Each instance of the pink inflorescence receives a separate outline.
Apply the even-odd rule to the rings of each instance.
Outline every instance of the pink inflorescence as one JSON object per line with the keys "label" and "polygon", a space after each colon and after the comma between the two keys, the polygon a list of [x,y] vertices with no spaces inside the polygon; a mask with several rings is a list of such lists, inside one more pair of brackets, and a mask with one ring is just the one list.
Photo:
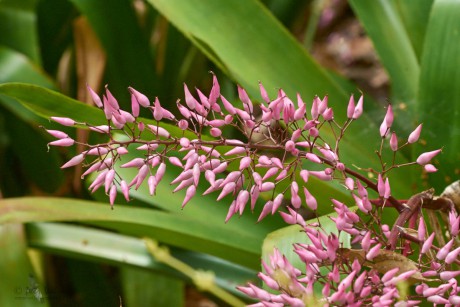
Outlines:
{"label": "pink inflorescence", "polygon": [[[279,211],[287,224],[300,224],[310,244],[298,243],[292,247],[305,266],[297,269],[276,249],[267,264],[263,262],[264,271],[258,276],[274,292],[269,292],[252,284],[238,289],[261,302],[253,306],[305,306],[314,303],[335,306],[416,306],[422,299],[437,304],[460,305],[457,282],[460,249],[458,242],[460,219],[451,200],[442,197],[436,198],[430,190],[415,195],[405,202],[392,197],[389,174],[392,169],[412,165],[421,165],[427,173],[437,171],[432,162],[441,150],[423,153],[413,162],[396,164],[395,154],[402,148],[418,141],[422,128],[421,124],[402,142],[391,129],[394,117],[391,104],[380,127],[381,146],[377,153],[382,170],[365,169],[376,175],[374,179],[349,168],[341,158],[339,148],[342,139],[350,124],[363,114],[363,96],[356,103],[352,95],[349,100],[344,123],[340,124],[334,119],[334,111],[328,104],[328,96],[321,99],[316,96],[308,107],[298,94],[295,104],[281,89],[275,99],[271,99],[260,83],[261,103],[255,106],[244,89],[238,86],[239,103],[233,104],[221,95],[218,81],[214,75],[212,88],[208,96],[197,90],[197,100],[184,83],[185,104],[177,101],[178,111],[176,115],[162,107],[157,97],[153,103],[144,95],[131,87],[131,113],[121,109],[117,101],[107,88],[102,98],[88,87],[93,101],[105,114],[107,125],[96,126],[61,117],[51,117],[55,121],[66,126],[83,125],[96,132],[107,136],[108,142],[99,144],[83,144],[86,148],[61,167],[65,168],[82,164],[87,168],[82,177],[95,173],[89,188],[92,193],[103,187],[113,206],[119,190],[129,202],[130,192],[146,182],[150,195],[154,194],[168,167],[180,168],[180,174],[170,183],[175,185],[174,192],[185,190],[182,208],[193,198],[200,183],[206,182],[207,190],[202,194],[216,193],[217,201],[227,197],[232,198],[226,221],[236,214],[242,215],[247,206],[253,210],[261,193],[266,200],[258,220]],[[320,204],[312,193],[308,182],[311,177],[324,181],[338,180],[352,196],[356,210],[337,200],[331,199],[335,213],[330,219],[336,227],[336,233],[324,231],[319,219],[315,224],[307,223],[297,210],[303,206],[315,212]],[[449,228],[435,235],[436,227],[426,227],[422,210],[440,210],[449,222]],[[46,130],[57,139],[48,144],[54,146],[71,146],[78,143],[62,131]],[[382,224],[381,217],[384,210],[397,210],[399,216],[392,226]],[[137,175],[129,180],[122,178],[116,167],[137,169]],[[394,155],[391,163],[384,163],[382,152],[388,148]],[[139,118],[141,107],[151,111],[153,120]],[[225,138],[226,130],[238,130],[241,136],[237,139]],[[339,239],[344,232],[350,238],[348,246]],[[127,154],[134,151],[142,153],[134,158]],[[368,196],[370,190],[378,198],[372,199]],[[318,298],[318,285],[322,294]]]}

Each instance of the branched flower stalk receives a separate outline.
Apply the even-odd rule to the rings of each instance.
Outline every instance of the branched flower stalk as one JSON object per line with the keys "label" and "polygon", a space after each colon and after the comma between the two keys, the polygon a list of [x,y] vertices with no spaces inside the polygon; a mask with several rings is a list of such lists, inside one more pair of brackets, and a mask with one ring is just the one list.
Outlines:
{"label": "branched flower stalk", "polygon": [[[213,87],[207,96],[197,89],[197,100],[184,84],[185,105],[177,100],[179,118],[161,106],[157,97],[153,103],[144,95],[131,87],[131,112],[122,109],[107,87],[102,99],[88,86],[93,101],[105,114],[107,125],[95,126],[88,123],[79,123],[69,118],[51,117],[55,121],[66,126],[83,126],[107,136],[107,142],[99,144],[81,144],[87,148],[62,166],[66,168],[83,163],[87,168],[81,178],[92,173],[98,174],[88,189],[94,192],[103,186],[112,206],[119,190],[128,202],[131,191],[146,183],[152,196],[163,177],[167,167],[178,167],[182,172],[170,183],[176,185],[174,192],[186,189],[183,208],[196,193],[199,183],[205,181],[209,188],[203,194],[216,193],[218,201],[228,195],[233,197],[227,214],[226,221],[236,214],[242,215],[247,206],[253,210],[261,193],[267,200],[262,209],[258,221],[270,214],[280,213],[286,223],[300,225],[308,239],[308,244],[294,244],[294,251],[306,266],[295,269],[279,251],[275,250],[268,263],[263,262],[264,271],[258,275],[271,292],[252,284],[240,287],[240,291],[260,301],[253,306],[305,306],[314,303],[332,306],[414,306],[424,301],[442,305],[460,305],[456,276],[460,275],[460,246],[458,238],[460,221],[453,198],[443,196],[435,198],[433,189],[413,195],[409,200],[399,200],[392,195],[389,174],[395,168],[420,165],[426,173],[437,171],[431,161],[440,153],[441,149],[423,153],[413,162],[397,164],[396,153],[403,148],[418,141],[422,128],[420,124],[402,143],[391,129],[394,117],[390,104],[380,127],[381,146],[376,152],[381,165],[380,169],[365,169],[376,175],[375,179],[349,167],[352,162],[342,161],[339,148],[349,126],[363,114],[363,96],[356,102],[351,95],[346,112],[347,118],[342,124],[334,120],[334,111],[328,104],[328,96],[321,99],[316,96],[308,107],[298,94],[295,103],[280,89],[275,99],[270,99],[264,87],[260,84],[262,104],[254,105],[244,89],[238,86],[240,107],[230,103],[221,93],[217,78],[213,75]],[[338,181],[349,191],[355,203],[347,205],[332,198],[335,215],[330,217],[337,229],[337,233],[326,232],[319,219],[313,223],[305,221],[298,209],[306,207],[315,212],[320,204],[308,189],[310,176],[323,181]],[[425,221],[426,210],[439,212],[446,222],[446,229],[437,229]],[[72,146],[77,142],[61,131],[46,130],[59,140],[48,143],[52,146]],[[383,209],[398,211],[398,217],[391,226],[382,223]],[[123,168],[136,168],[138,175],[126,181],[116,170],[116,164]],[[139,116],[141,107],[151,111],[154,121],[144,122]],[[346,248],[339,238],[342,231],[351,235],[351,248]],[[127,162],[124,156],[135,148],[144,154]],[[226,130],[239,130],[241,137],[237,139],[225,138]],[[179,135],[172,135],[164,121],[176,126],[183,132]],[[384,161],[383,150],[393,151],[391,162]],[[374,191],[378,198],[370,199],[368,191]],[[314,288],[321,286],[322,296],[317,295]]]}

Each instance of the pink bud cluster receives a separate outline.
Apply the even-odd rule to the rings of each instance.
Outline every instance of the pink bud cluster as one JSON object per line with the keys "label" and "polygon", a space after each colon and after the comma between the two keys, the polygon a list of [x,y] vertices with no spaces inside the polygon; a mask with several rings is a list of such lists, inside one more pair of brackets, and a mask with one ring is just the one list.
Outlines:
{"label": "pink bud cluster", "polygon": [[[289,207],[289,213],[281,212],[283,219],[289,224],[298,224],[304,229],[308,244],[300,243],[294,244],[294,251],[303,263],[302,271],[295,267],[276,248],[270,258],[270,263],[262,262],[264,272],[260,272],[258,276],[271,291],[260,288],[254,284],[238,287],[239,290],[260,302],[250,306],[309,306],[315,304],[323,306],[419,306],[422,301],[439,305],[456,306],[460,304],[460,287],[456,278],[460,276],[459,263],[460,248],[458,241],[460,218],[452,207],[448,214],[449,223],[448,236],[450,240],[442,247],[434,247],[435,231],[428,235],[422,215],[418,220],[417,232],[410,237],[406,234],[396,249],[388,249],[391,233],[388,225],[377,225],[369,221],[368,215],[360,216],[338,201],[332,200],[338,217],[333,218],[339,232],[325,232],[320,222],[307,224],[301,215]],[[339,236],[342,231],[351,234],[351,248],[344,248]],[[418,260],[413,261],[409,257],[420,248]],[[405,234],[406,230],[400,227],[400,231]],[[318,284],[322,295],[318,295]],[[411,286],[415,291],[407,291]]]}
{"label": "pink bud cluster", "polygon": [[[363,96],[356,103],[352,95],[349,100],[346,121],[340,125],[334,118],[334,111],[328,104],[328,96],[322,99],[315,97],[308,108],[299,94],[295,103],[280,89],[276,98],[270,99],[264,87],[260,84],[261,103],[254,104],[244,89],[238,86],[239,103],[231,104],[221,93],[217,78],[213,75],[213,86],[208,96],[197,89],[197,100],[184,83],[185,103],[177,102],[178,111],[176,115],[164,108],[157,97],[153,103],[144,95],[131,87],[131,112],[123,110],[107,88],[102,98],[87,87],[96,106],[103,110],[108,125],[95,126],[87,123],[79,123],[69,118],[53,117],[54,121],[66,126],[83,125],[96,132],[107,136],[108,142],[99,144],[83,144],[86,148],[61,167],[66,168],[83,163],[87,168],[81,178],[93,173],[93,180],[89,187],[91,193],[103,187],[113,206],[119,190],[128,202],[132,191],[145,183],[153,196],[168,167],[180,168],[180,174],[170,183],[175,185],[174,192],[185,190],[182,208],[196,195],[199,185],[207,187],[203,194],[216,193],[217,201],[229,196],[231,200],[226,221],[236,214],[241,215],[247,207],[253,210],[259,197],[266,200],[257,221],[279,212],[288,224],[302,225],[310,244],[296,244],[293,249],[305,264],[305,271],[298,271],[276,250],[270,264],[264,263],[265,272],[258,276],[278,294],[272,294],[252,285],[238,288],[250,296],[263,301],[257,306],[303,306],[315,296],[313,289],[319,283],[323,288],[321,302],[327,305],[364,305],[387,306],[392,303],[402,306],[414,306],[422,299],[437,302],[456,301],[458,289],[454,281],[458,271],[448,269],[451,265],[460,263],[457,257],[460,251],[456,242],[460,221],[453,206],[448,206],[450,226],[446,247],[442,247],[441,237],[434,240],[434,230],[428,237],[421,208],[435,201],[432,196],[415,197],[406,204],[393,197],[388,174],[394,168],[417,164],[423,166],[426,172],[437,171],[430,162],[440,153],[441,149],[421,154],[413,163],[396,164],[394,155],[390,164],[383,161],[382,152],[388,135],[390,150],[395,153],[405,146],[417,142],[421,133],[422,125],[417,126],[404,143],[399,142],[395,132],[390,132],[394,117],[391,104],[380,127],[382,144],[377,154],[382,164],[382,170],[370,170],[378,176],[375,180],[349,168],[340,156],[339,145],[349,125],[363,114]],[[324,181],[338,180],[350,193],[358,210],[352,211],[345,203],[332,199],[336,215],[329,217],[338,230],[337,235],[325,232],[320,223],[308,225],[298,211],[303,206],[315,212],[320,205],[310,190],[309,181],[311,177]],[[385,273],[376,264],[378,259],[389,257],[403,256],[410,265],[389,267]],[[61,131],[46,130],[58,140],[48,143],[53,146],[72,146],[77,142]],[[391,227],[380,223],[383,209],[394,207],[400,216]],[[402,298],[399,284],[404,281],[412,282],[418,283],[416,294]],[[351,235],[353,249],[343,247],[339,239],[340,232]],[[136,169],[135,177],[127,180],[117,171],[118,167]],[[154,121],[148,121],[139,117],[141,107],[150,110]],[[418,247],[421,251],[418,262],[411,263],[410,257]],[[429,285],[428,278],[441,280],[441,286],[435,288]],[[228,132],[238,131],[240,135],[237,139],[225,138]],[[407,233],[406,224],[412,229],[417,229],[418,237]],[[128,153],[134,151],[143,153],[134,158],[126,158]],[[369,199],[368,190],[374,190],[379,199]],[[179,128],[171,129],[171,124]]]}

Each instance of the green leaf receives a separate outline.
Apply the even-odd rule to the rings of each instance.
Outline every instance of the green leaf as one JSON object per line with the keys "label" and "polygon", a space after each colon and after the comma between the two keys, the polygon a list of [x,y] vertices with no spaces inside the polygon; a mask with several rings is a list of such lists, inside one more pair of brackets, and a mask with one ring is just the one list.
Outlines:
{"label": "green leaf", "polygon": [[0,274],[4,282],[0,283],[0,306],[48,306],[48,300],[46,299],[43,284],[37,277],[32,267],[27,251],[27,243],[24,231],[24,227],[20,224],[12,223],[13,224],[0,225],[0,247],[2,251],[0,254]]}
{"label": "green leaf", "polygon": [[108,204],[62,198],[30,197],[22,198],[9,198],[0,201],[0,223],[40,221],[79,221],[115,230],[121,233],[138,236],[149,236],[167,244],[214,255],[253,268],[258,266],[258,257],[263,238],[260,233],[251,233],[243,227],[229,227],[223,223],[219,225],[216,223],[208,224],[199,219],[194,219],[185,215],[171,214],[154,210],[119,205],[115,206],[115,210],[111,211]]}
{"label": "green leaf", "polygon": [[157,78],[155,74],[155,63],[146,38],[142,33],[132,2],[127,0],[121,1],[102,0],[98,1],[78,0],[71,1],[88,20],[101,42],[106,52],[108,65],[107,68],[107,76],[109,80],[110,87],[115,95],[119,98],[122,105],[126,105],[121,98],[129,98],[128,92],[125,89],[130,85],[150,97],[157,95]]}
{"label": "green leaf", "polygon": [[144,305],[155,306],[184,306],[185,289],[184,282],[164,275],[137,269],[135,268],[121,268],[121,275],[123,290],[123,303],[129,306],[140,306]]}
{"label": "green leaf", "polygon": [[393,0],[406,29],[408,35],[418,59],[419,63],[421,58],[426,30],[428,24],[431,8],[434,1],[432,0],[421,0],[417,1],[405,0]]}
{"label": "green leaf", "polygon": [[[145,245],[144,241],[141,239],[94,228],[74,225],[55,223],[28,223],[26,227],[29,246],[47,252],[77,259],[100,262],[118,266],[122,268],[139,268],[146,272],[154,271],[182,280],[186,280],[184,275],[168,267],[152,258]],[[173,248],[170,250],[173,256],[197,269],[211,270],[216,273],[216,283],[228,291],[236,293],[235,285],[243,284],[256,275],[256,271],[251,270],[212,256]]]}
{"label": "green leaf", "polygon": [[52,116],[58,116],[69,117],[79,122],[88,122],[95,125],[100,125],[108,123],[102,112],[98,109],[73,99],[57,92],[46,89],[35,85],[19,83],[8,83],[6,84],[0,84],[0,94],[8,96],[17,100],[32,110],[37,114],[43,117],[48,118]]}
{"label": "green leaf", "polygon": [[391,1],[384,0],[368,1],[351,0],[350,5],[371,38],[378,54],[383,64],[390,75],[393,95],[398,99],[412,106],[414,103],[418,88],[418,80],[420,72],[420,68],[410,38],[395,6]]}
{"label": "green leaf", "polygon": [[0,4],[0,33],[3,33],[0,37],[0,45],[7,46],[25,55],[35,63],[40,63],[40,57],[39,53],[36,20],[36,15],[34,9],[35,4],[34,1],[19,1],[15,2],[7,1],[2,1]]}
{"label": "green leaf", "polygon": [[458,42],[460,38],[460,2],[444,0],[434,1],[425,39],[424,51],[422,56],[420,84],[418,96],[420,120],[424,124],[421,138],[425,140],[426,146],[420,146],[419,150],[414,157],[422,151],[429,151],[443,147],[443,153],[434,160],[438,163],[439,172],[429,175],[429,185],[435,187],[438,193],[449,183],[458,179],[460,155],[460,89],[458,85],[460,81],[460,72],[458,68],[460,64],[460,46]]}

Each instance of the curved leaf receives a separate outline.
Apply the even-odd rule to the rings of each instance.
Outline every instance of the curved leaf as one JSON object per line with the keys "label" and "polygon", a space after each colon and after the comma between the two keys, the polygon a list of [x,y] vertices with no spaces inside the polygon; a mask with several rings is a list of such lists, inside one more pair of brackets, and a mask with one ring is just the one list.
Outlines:
{"label": "curved leaf", "polygon": [[170,214],[150,209],[134,208],[127,206],[117,205],[112,212],[108,204],[62,198],[30,197],[12,198],[0,200],[0,223],[43,221],[79,221],[115,230],[125,234],[140,236],[149,236],[165,243],[195,251],[207,253],[253,268],[258,266],[258,259],[263,238],[259,233],[253,233],[242,227],[229,227],[223,223],[219,226],[217,223],[207,224],[199,219],[176,214]]}
{"label": "curved leaf", "polygon": [[419,108],[419,113],[424,124],[423,128],[422,137],[427,145],[419,148],[418,155],[422,151],[429,151],[443,147],[443,153],[436,158],[440,171],[429,176],[430,185],[436,188],[439,193],[449,183],[458,179],[460,168],[460,89],[458,85],[460,81],[460,72],[458,68],[460,64],[460,46],[458,42],[460,33],[460,2],[445,0],[434,1],[425,39],[424,51],[422,56],[420,84],[418,96]]}

